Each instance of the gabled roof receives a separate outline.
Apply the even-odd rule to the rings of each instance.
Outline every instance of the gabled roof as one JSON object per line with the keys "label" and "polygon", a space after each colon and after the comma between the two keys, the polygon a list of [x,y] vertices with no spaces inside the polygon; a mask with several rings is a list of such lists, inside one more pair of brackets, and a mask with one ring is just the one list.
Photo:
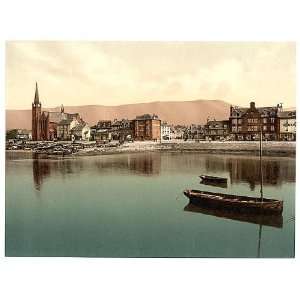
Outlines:
{"label": "gabled roof", "polygon": [[257,108],[259,112],[262,116],[268,116],[275,117],[278,109],[277,107],[259,107]]}
{"label": "gabled roof", "polygon": [[73,131],[79,131],[83,129],[85,127],[86,127],[87,124],[85,123],[81,123],[77,125],[70,130]]}
{"label": "gabled roof", "polygon": [[281,118],[296,118],[296,112],[295,110],[293,111],[283,111],[278,113],[278,117]]}
{"label": "gabled roof", "polygon": [[71,125],[69,124],[73,121],[69,119],[64,119],[62,120],[57,124],[60,125]]}
{"label": "gabled roof", "polygon": [[60,112],[51,112],[50,110],[49,115],[49,122],[55,123],[59,123],[63,118],[63,114]]}
{"label": "gabled roof", "polygon": [[[262,116],[276,116],[277,110],[278,110],[277,106],[273,106],[275,107],[255,107]],[[240,118],[252,108],[246,107],[233,106],[232,109],[232,113],[237,113]]]}

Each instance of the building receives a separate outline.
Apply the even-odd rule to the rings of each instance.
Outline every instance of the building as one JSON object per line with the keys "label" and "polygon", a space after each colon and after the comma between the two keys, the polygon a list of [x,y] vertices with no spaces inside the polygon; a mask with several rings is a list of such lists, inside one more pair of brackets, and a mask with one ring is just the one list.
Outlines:
{"label": "building", "polygon": [[73,140],[80,140],[87,141],[89,140],[91,136],[91,132],[90,128],[87,123],[79,123],[74,127],[70,129],[71,135]]}
{"label": "building", "polygon": [[296,139],[296,112],[295,110],[293,111],[284,111],[278,112],[277,119],[277,128],[278,130],[277,135],[279,140],[291,141],[295,141]]}
{"label": "building", "polygon": [[187,130],[185,126],[181,125],[174,125],[176,126],[172,126],[171,131],[172,140],[173,139],[183,139],[185,135],[186,130]]}
{"label": "building", "polygon": [[166,123],[168,122],[162,122],[161,125],[161,139],[164,140],[171,140],[171,126]]}
{"label": "building", "polygon": [[[53,111],[42,111],[42,105],[39,99],[38,85],[36,84],[34,100],[32,104],[32,140],[35,141],[56,140],[58,138],[62,138],[62,136],[66,136],[66,127],[61,127],[68,119],[67,123],[72,123],[72,121],[77,120],[79,123],[81,119],[78,113],[66,113],[65,114],[63,104],[59,112]],[[60,128],[58,126],[61,121]]]}
{"label": "building", "polygon": [[80,123],[76,120],[64,119],[57,124],[57,139],[60,140],[71,140],[71,129]]}
{"label": "building", "polygon": [[34,101],[32,104],[32,140],[36,141],[41,140],[48,140],[49,138],[49,130],[48,132],[49,126],[49,116],[47,112],[42,112],[41,110],[42,106],[40,101],[39,100],[39,96],[37,82],[35,92]]}
{"label": "building", "polygon": [[205,138],[209,140],[223,140],[228,138],[230,133],[229,126],[229,120],[224,120],[220,121],[214,120],[208,120],[204,130],[205,130]]}
{"label": "building", "polygon": [[116,119],[112,122],[111,127],[112,139],[114,140],[118,140],[122,142],[128,140],[132,140],[134,135],[134,122],[130,120],[126,119],[118,120]]}
{"label": "building", "polygon": [[99,120],[94,129],[93,127],[94,137],[93,137],[97,142],[104,141],[111,141],[112,139],[112,121],[110,120]]}
{"label": "building", "polygon": [[160,141],[161,137],[161,121],[158,117],[157,115],[143,114],[145,115],[139,116],[138,116],[133,120],[134,124],[134,139],[140,141]]}
{"label": "building", "polygon": [[265,140],[276,140],[278,131],[276,119],[277,117],[277,113],[282,110],[282,104],[280,107],[279,105],[272,107],[261,107],[257,108],[255,105],[255,102],[250,102],[250,108],[239,107],[235,106],[236,107],[231,106],[230,111],[229,123],[230,129],[231,138],[237,140],[258,140],[260,137],[260,132],[262,131],[264,141]]}

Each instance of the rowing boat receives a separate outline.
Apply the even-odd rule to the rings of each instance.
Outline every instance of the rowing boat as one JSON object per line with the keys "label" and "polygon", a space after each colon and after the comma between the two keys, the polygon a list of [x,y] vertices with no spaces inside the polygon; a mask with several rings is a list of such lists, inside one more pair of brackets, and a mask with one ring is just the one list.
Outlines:
{"label": "rowing boat", "polygon": [[188,197],[192,203],[196,205],[198,204],[213,208],[218,208],[229,209],[235,211],[256,213],[267,214],[281,214],[283,210],[283,201],[281,200],[262,198],[234,195],[195,190],[185,190],[184,195]]}
{"label": "rowing boat", "polygon": [[227,178],[213,176],[207,175],[200,175],[199,177],[203,180],[201,181],[216,183],[226,183],[227,185]]}

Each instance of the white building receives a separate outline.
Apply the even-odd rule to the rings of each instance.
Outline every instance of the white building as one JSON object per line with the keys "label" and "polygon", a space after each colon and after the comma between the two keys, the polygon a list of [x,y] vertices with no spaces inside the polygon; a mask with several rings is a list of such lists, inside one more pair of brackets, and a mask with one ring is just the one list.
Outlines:
{"label": "white building", "polygon": [[166,123],[167,122],[162,122],[161,125],[161,139],[164,140],[170,140],[171,138],[171,126]]}
{"label": "white building", "polygon": [[279,138],[281,140],[293,141],[296,140],[296,111],[281,111],[283,112],[278,112],[277,118],[278,118]]}
{"label": "white building", "polygon": [[71,129],[72,139],[76,140],[80,140],[87,141],[89,140],[91,136],[91,132],[90,128],[87,123],[80,123]]}

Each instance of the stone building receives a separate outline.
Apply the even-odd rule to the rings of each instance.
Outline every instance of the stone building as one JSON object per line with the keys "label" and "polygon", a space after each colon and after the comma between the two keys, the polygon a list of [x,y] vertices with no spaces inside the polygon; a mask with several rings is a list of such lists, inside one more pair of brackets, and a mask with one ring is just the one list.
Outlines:
{"label": "stone building", "polygon": [[211,140],[223,140],[228,138],[230,132],[229,129],[229,120],[224,120],[220,121],[214,120],[208,120],[204,130],[206,139]]}
{"label": "stone building", "polygon": [[122,142],[128,140],[132,140],[134,135],[134,122],[131,120],[126,119],[118,120],[116,119],[112,122],[111,127],[112,139],[114,140],[118,140]]}
{"label": "stone building", "polygon": [[161,125],[161,136],[162,140],[171,140],[172,137],[171,126],[166,123],[168,122],[162,122]]}
{"label": "stone building", "polygon": [[93,126],[93,139],[97,141],[97,142],[104,141],[111,141],[112,139],[112,121],[110,120],[99,120],[96,126]]}
{"label": "stone building", "polygon": [[236,107],[231,106],[230,111],[229,123],[231,138],[237,140],[258,140],[260,136],[260,132],[262,131],[264,141],[265,140],[276,140],[277,136],[277,124],[276,120],[278,112],[282,110],[282,106],[277,105],[273,107],[256,107],[255,102],[251,102],[249,108],[234,106]]}
{"label": "stone building", "polygon": [[133,120],[134,124],[134,139],[140,141],[160,141],[161,137],[161,121],[158,117],[157,115],[143,114],[145,115],[139,116],[138,116]]}
{"label": "stone building", "polygon": [[286,111],[278,112],[277,119],[277,135],[279,140],[294,141],[296,140],[296,112],[295,110],[293,111]]}
{"label": "stone building", "polygon": [[49,115],[47,112],[43,112],[41,111],[42,107],[41,103],[39,100],[39,96],[37,82],[35,92],[34,101],[32,104],[32,140],[36,141],[41,140],[48,140],[49,138]]}
{"label": "stone building", "polygon": [[[38,86],[36,82],[36,86],[34,100],[32,104],[32,141],[38,141],[55,140],[58,138],[62,139],[62,136],[66,136],[66,126],[63,127],[62,124],[67,125],[66,123],[70,124],[74,121],[80,122],[81,120],[79,113],[65,113],[63,105],[61,107],[60,111],[42,111],[42,105],[39,98]],[[57,127],[60,123],[60,128]]]}

